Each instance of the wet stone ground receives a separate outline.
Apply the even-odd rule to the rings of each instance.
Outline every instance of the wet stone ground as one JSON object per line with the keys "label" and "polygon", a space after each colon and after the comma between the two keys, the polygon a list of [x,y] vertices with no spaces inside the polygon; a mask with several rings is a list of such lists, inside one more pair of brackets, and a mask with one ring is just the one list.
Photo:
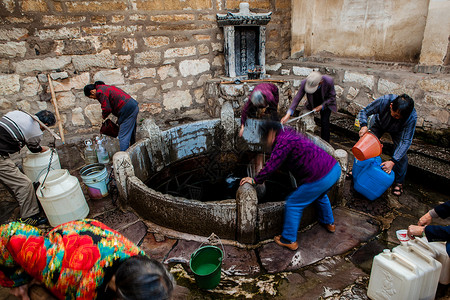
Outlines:
{"label": "wet stone ground", "polygon": [[[343,204],[333,208],[336,224],[336,232],[332,235],[316,223],[299,232],[298,238],[299,248],[296,252],[279,247],[271,240],[263,241],[257,245],[245,247],[232,241],[223,241],[217,247],[223,247],[225,255],[223,260],[220,284],[214,290],[203,290],[198,288],[189,265],[190,255],[206,242],[206,238],[177,233],[141,219],[136,212],[120,210],[110,196],[97,200],[90,200],[86,192],[86,187],[82,184],[90,210],[89,217],[94,218],[117,230],[139,245],[150,256],[166,264],[177,281],[173,299],[350,299],[368,299],[366,295],[373,258],[385,248],[391,249],[399,244],[394,232],[416,223],[420,216],[436,205],[448,200],[448,195],[419,179],[408,176],[405,183],[404,194],[399,198],[392,195],[389,190],[375,201],[369,201],[355,191],[351,179],[346,180]],[[0,219],[2,223],[17,218],[19,211],[17,205],[6,190],[0,186]],[[344,139],[333,134],[331,138],[334,147],[345,149],[349,152],[355,141],[351,139]],[[54,299],[41,288],[35,287],[31,292],[31,299]],[[439,284],[436,299],[450,299],[450,287]],[[5,288],[0,288],[0,299],[16,300]],[[450,220],[433,220],[433,224],[450,225]],[[79,178],[79,168],[70,172]],[[51,230],[49,226],[40,226],[45,230]]]}

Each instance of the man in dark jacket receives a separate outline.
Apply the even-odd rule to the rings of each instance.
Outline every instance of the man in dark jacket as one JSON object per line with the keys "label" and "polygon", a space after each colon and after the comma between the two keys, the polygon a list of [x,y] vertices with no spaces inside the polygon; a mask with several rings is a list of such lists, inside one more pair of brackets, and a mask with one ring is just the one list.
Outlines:
{"label": "man in dark jacket", "polygon": [[322,75],[320,72],[314,71],[309,74],[307,78],[301,82],[301,86],[292,103],[288,111],[281,121],[283,124],[287,122],[294,112],[302,98],[306,93],[307,100],[305,107],[309,110],[320,111],[321,119],[321,138],[329,143],[330,137],[330,122],[329,122],[331,111],[337,112],[336,99],[336,95],[333,78],[326,75]]}
{"label": "man in dark jacket", "polygon": [[408,235],[410,238],[414,238],[414,236],[419,236],[426,235],[428,242],[441,241],[446,241],[446,249],[447,253],[450,257],[450,226],[429,225],[433,218],[438,218],[447,219],[450,215],[450,201],[449,201],[437,206],[428,212],[420,218],[417,225],[410,225],[408,228]]}
{"label": "man in dark jacket", "polygon": [[[22,147],[26,146],[32,153],[45,152],[50,148],[40,146],[40,141],[43,134],[42,130],[45,129],[30,115],[21,111],[10,111],[0,119],[0,181],[10,189],[18,202],[20,207],[20,221],[24,222],[31,225],[38,225],[46,222],[46,218],[38,216],[40,211],[36,197],[33,184],[29,178],[19,170],[9,155],[20,151]],[[54,125],[56,121],[54,115],[49,111],[43,110],[36,114],[37,118],[45,125],[50,126]]]}
{"label": "man in dark jacket", "polygon": [[[383,170],[389,174],[394,169],[395,175],[393,190],[393,195],[400,196],[403,192],[403,184],[406,174],[408,163],[407,152],[411,144],[414,135],[417,118],[417,114],[414,108],[414,102],[412,98],[405,94],[399,95],[390,94],[380,97],[359,112],[358,119],[361,127],[359,133],[360,138],[369,130],[379,138],[386,132],[390,134],[395,148],[391,160],[383,162],[381,165]],[[368,125],[368,117],[373,115],[373,117]]]}

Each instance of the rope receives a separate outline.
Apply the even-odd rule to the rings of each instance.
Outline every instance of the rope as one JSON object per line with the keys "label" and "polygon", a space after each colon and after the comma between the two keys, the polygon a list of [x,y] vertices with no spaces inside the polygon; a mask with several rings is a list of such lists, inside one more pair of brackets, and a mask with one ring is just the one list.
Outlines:
{"label": "rope", "polygon": [[53,155],[56,151],[53,147],[51,150],[51,153],[49,163],[48,165],[46,174],[40,188],[42,190],[44,188],[44,184],[51,168],[52,161]]}

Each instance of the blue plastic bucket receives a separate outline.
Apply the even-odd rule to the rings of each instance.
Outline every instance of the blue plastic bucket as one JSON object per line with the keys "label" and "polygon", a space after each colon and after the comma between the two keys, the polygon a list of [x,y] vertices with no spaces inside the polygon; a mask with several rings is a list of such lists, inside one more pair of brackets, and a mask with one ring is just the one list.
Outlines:
{"label": "blue plastic bucket", "polygon": [[367,198],[372,201],[380,197],[392,184],[395,178],[394,170],[389,174],[382,170],[380,164],[377,160],[373,160],[373,161],[365,166],[363,170],[359,171],[358,176],[353,175],[354,181],[354,186],[355,190]]}
{"label": "blue plastic bucket", "polygon": [[108,190],[107,186],[108,182],[108,173],[105,164],[95,163],[97,164],[91,164],[84,167],[80,170],[80,174],[84,184],[88,187],[88,194],[91,199],[100,199],[108,195]]}

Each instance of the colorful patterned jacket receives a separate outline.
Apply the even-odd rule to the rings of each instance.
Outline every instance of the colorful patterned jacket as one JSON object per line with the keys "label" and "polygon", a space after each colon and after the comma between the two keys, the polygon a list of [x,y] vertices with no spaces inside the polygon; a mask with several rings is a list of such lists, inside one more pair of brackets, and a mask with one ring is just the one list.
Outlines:
{"label": "colorful patterned jacket", "polygon": [[41,282],[59,299],[101,299],[106,297],[108,283],[122,261],[130,257],[138,255],[146,255],[138,247],[119,233],[98,221],[86,219],[87,220],[73,221],[57,226],[45,236],[40,229],[23,223],[14,222],[0,226],[0,243],[2,251],[0,255],[0,285],[7,287],[16,287],[30,282],[34,278]]}

